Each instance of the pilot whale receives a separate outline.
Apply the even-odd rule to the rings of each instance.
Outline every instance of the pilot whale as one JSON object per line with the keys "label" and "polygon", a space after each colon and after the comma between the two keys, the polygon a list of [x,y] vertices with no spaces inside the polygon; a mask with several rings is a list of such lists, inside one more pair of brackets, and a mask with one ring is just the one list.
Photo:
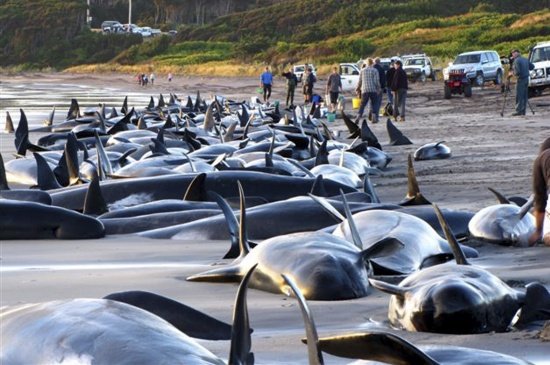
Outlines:
{"label": "pilot whale", "polygon": [[522,312],[518,322],[524,323],[529,319],[550,317],[550,294],[541,284],[532,283],[527,286],[525,291],[519,291],[510,287],[496,276],[481,268],[469,264],[461,249],[438,208],[434,206],[455,256],[456,264],[448,263],[427,268],[412,274],[402,281],[399,285],[395,285],[376,280],[370,279],[371,285],[391,295],[388,312],[388,317],[392,325],[411,331],[418,331],[463,334],[484,333],[493,331],[502,332],[508,329],[516,312],[522,307]]}

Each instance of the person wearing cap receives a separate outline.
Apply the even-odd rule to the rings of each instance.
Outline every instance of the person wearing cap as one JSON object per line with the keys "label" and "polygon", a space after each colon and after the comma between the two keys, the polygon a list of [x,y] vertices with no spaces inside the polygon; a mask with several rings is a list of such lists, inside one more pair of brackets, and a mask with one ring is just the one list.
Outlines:
{"label": "person wearing cap", "polygon": [[548,204],[550,180],[550,138],[547,138],[542,144],[540,148],[539,153],[533,164],[533,174],[532,172],[534,200],[533,211],[535,219],[536,230],[529,239],[529,245],[533,245],[542,240],[546,246],[550,246],[550,207]]}
{"label": "person wearing cap", "polygon": [[516,111],[512,115],[514,116],[525,115],[528,96],[529,70],[529,61],[525,58],[521,56],[519,50],[515,49],[512,52],[513,64],[509,74],[510,77],[512,73],[517,78],[516,87]]}

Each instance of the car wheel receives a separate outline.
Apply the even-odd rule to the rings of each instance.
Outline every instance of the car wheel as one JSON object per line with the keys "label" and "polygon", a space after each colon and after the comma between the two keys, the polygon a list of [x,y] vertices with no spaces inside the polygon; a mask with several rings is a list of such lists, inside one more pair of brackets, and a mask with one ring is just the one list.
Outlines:
{"label": "car wheel", "polygon": [[451,97],[451,88],[446,84],[444,87],[444,98],[446,99],[450,99]]}
{"label": "car wheel", "polygon": [[480,72],[476,75],[475,79],[475,82],[477,86],[483,86],[485,81],[484,76],[482,72]]}
{"label": "car wheel", "polygon": [[494,82],[495,85],[499,85],[502,84],[502,71],[500,70],[498,70],[496,76],[496,78]]}
{"label": "car wheel", "polygon": [[472,89],[471,85],[465,85],[464,88],[464,93],[465,97],[471,97],[472,95]]}

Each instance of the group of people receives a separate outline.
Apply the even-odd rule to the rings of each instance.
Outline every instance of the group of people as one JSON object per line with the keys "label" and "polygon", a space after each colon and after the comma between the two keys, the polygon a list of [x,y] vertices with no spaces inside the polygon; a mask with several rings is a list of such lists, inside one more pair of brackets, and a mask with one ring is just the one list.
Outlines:
{"label": "group of people", "polygon": [[137,77],[138,84],[143,87],[146,87],[150,81],[151,85],[154,85],[155,78],[155,74],[153,73],[152,73],[148,76],[147,74],[143,73],[142,74],[138,74]]}
{"label": "group of people", "polygon": [[[145,87],[149,84],[149,81],[153,86],[156,79],[156,76],[153,71],[149,76],[147,74],[143,73],[137,75],[137,81],[140,86]],[[167,78],[168,82],[172,82],[173,77],[172,73],[168,73]]]}
{"label": "group of people", "polygon": [[356,121],[361,118],[369,101],[371,110],[372,122],[377,124],[379,117],[379,113],[384,94],[388,96],[388,103],[393,106],[390,110],[396,121],[405,122],[405,109],[408,86],[408,81],[406,73],[402,68],[402,62],[399,60],[392,60],[388,71],[386,72],[380,64],[380,58],[367,58],[360,73],[359,83],[355,89],[361,101]]}
{"label": "group of people", "polygon": [[[405,122],[408,80],[401,61],[392,59],[389,70],[385,71],[381,65],[379,58],[367,58],[360,72],[360,76],[356,91],[361,100],[356,120],[362,118],[366,108],[370,101],[370,114],[373,123],[377,123],[384,95],[386,93],[388,101],[386,112],[394,117],[395,121]],[[516,112],[512,115],[525,115],[528,98],[528,85],[530,66],[529,61],[520,55],[517,49],[511,52],[511,68],[508,77],[516,76],[517,80],[516,89]],[[329,107],[329,112],[336,112],[340,95],[343,91],[338,67],[335,66],[328,78],[326,85],[326,102]],[[310,65],[306,64],[302,78],[304,104],[315,103],[313,89],[317,80]],[[294,108],[294,95],[299,81],[291,66],[287,72],[281,74],[286,80],[287,91],[286,96],[286,108]],[[268,103],[271,96],[273,84],[273,75],[268,65],[260,77],[260,87],[263,92],[263,102]],[[151,83],[155,75],[151,73]],[[147,84],[147,79],[145,75],[145,84]]]}
{"label": "group of people", "polygon": [[[313,72],[311,67],[306,64],[302,79],[304,100],[304,104],[306,104],[314,102],[313,88],[317,80]],[[294,72],[291,66],[287,72],[283,72],[282,75],[286,80],[287,91],[286,96],[286,108],[294,108],[294,99],[295,91],[299,83],[298,77]],[[269,66],[266,66],[264,71],[260,76],[260,87],[263,93],[263,102],[267,104],[271,95],[273,84],[273,75]]]}

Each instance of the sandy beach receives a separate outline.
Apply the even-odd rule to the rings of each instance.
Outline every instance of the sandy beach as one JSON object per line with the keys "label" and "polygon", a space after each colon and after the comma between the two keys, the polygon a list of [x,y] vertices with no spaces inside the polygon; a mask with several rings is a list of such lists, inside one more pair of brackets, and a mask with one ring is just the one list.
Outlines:
{"label": "sandy beach", "polygon": [[[399,202],[407,192],[406,164],[407,156],[425,143],[444,141],[453,150],[451,159],[418,162],[414,165],[422,194],[441,207],[474,211],[497,202],[487,187],[495,188],[504,194],[528,197],[531,193],[531,167],[541,142],[550,135],[550,93],[529,100],[534,112],[522,117],[513,117],[514,95],[507,96],[504,117],[500,116],[504,98],[499,87],[487,83],[484,88],[474,88],[472,97],[454,96],[449,100],[443,99],[443,82],[412,83],[407,102],[407,122],[395,124],[414,144],[405,146],[390,146],[385,121],[370,126],[385,151],[392,155],[393,160],[381,176],[373,178],[379,197],[386,202]],[[236,285],[188,282],[184,278],[220,263],[229,243],[221,241],[189,242],[174,240],[151,240],[130,236],[115,236],[97,240],[58,241],[47,240],[0,241],[0,302],[2,306],[78,297],[102,297],[113,292],[131,290],[147,290],[175,299],[224,321],[231,321]],[[403,332],[391,328],[387,319],[388,295],[373,289],[370,295],[361,299],[331,302],[309,301],[320,337],[376,329],[392,331],[416,344],[456,345],[497,351],[522,358],[539,365],[550,364],[550,343],[539,339],[540,325],[526,330],[476,335],[449,335]],[[8,89],[32,90],[37,82],[43,85],[83,85],[102,90],[120,106],[125,95],[131,93],[144,100],[150,95],[175,93],[181,98],[201,92],[202,96],[222,95],[235,100],[246,100],[255,95],[259,81],[252,78],[212,78],[175,75],[173,82],[167,82],[165,75],[158,75],[154,86],[139,87],[133,75],[34,74],[0,75],[0,120],[3,126],[6,111],[10,111],[16,126],[19,116],[17,109],[26,107],[5,96]],[[248,305],[253,329],[252,345],[257,364],[307,364],[307,350],[300,340],[305,334],[299,308],[295,299],[251,289]],[[492,272],[513,287],[521,288],[527,283],[538,281],[550,289],[550,247],[516,248],[471,241],[471,245],[480,251],[480,257],[471,262]],[[5,161],[14,158],[13,134],[0,134],[0,151]],[[219,357],[228,358],[229,341],[199,341]],[[272,100],[284,101],[284,80],[276,77]],[[46,118],[51,106],[36,107],[31,123],[40,124],[39,117]],[[343,138],[348,135],[340,118],[330,126]],[[325,355],[325,364],[347,364],[350,360]],[[321,77],[315,89],[323,95],[326,78]],[[355,116],[356,111],[351,109],[351,95],[347,95],[349,100],[346,111]],[[58,117],[61,121],[67,109],[60,104]],[[136,104],[129,96],[129,104],[141,108],[146,104]],[[35,142],[39,134],[31,134],[30,140]],[[296,100],[301,102],[302,96],[297,93]]]}

